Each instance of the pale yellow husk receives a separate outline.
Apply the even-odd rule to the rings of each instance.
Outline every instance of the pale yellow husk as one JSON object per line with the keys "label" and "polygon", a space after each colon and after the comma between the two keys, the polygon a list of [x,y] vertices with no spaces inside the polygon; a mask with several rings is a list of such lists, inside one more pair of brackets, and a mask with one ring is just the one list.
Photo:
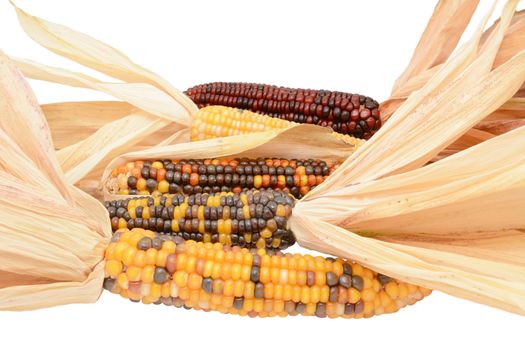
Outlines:
{"label": "pale yellow husk", "polygon": [[102,258],[111,233],[105,208],[98,202],[66,181],[55,154],[46,120],[31,90],[22,75],[0,51],[0,150],[0,277],[0,309],[11,310],[31,309],[72,302],[91,302],[97,300],[101,290],[101,282],[104,276]]}
{"label": "pale yellow husk", "polygon": [[[22,246],[13,260],[0,255],[0,276],[9,276],[13,283],[9,286],[0,285],[0,309],[25,309],[70,302],[86,302],[95,300],[101,289],[100,252],[109,234],[108,219],[99,203],[67,184],[90,179],[109,163],[103,174],[102,187],[107,198],[111,198],[106,187],[113,167],[134,159],[191,158],[238,156],[312,157],[346,160],[337,171],[296,205],[290,222],[301,246],[353,259],[384,274],[471,300],[525,315],[525,215],[525,188],[524,127],[519,124],[523,103],[520,90],[525,80],[525,42],[515,39],[520,37],[521,13],[514,14],[517,1],[507,2],[497,23],[484,32],[490,13],[485,16],[472,38],[453,53],[454,48],[476,5],[476,1],[456,2],[443,1],[439,3],[410,65],[395,84],[393,96],[417,80],[419,85],[397,101],[401,102],[380,131],[355,152],[329,136],[329,132],[319,127],[303,125],[286,130],[187,143],[187,122],[196,109],[192,103],[160,77],[136,65],[118,51],[85,35],[16,10],[23,28],[36,41],[54,52],[122,81],[117,83],[105,83],[80,74],[24,60],[15,61],[30,76],[69,85],[99,89],[125,101],[125,105],[110,105],[114,112],[91,118],[92,128],[75,141],[64,129],[51,133],[62,141],[58,155],[65,173],[59,168],[50,144],[48,128],[33,100],[2,88],[8,96],[9,105],[21,106],[9,113],[28,122],[35,118],[41,122],[24,137],[8,127],[5,137],[6,150],[0,156],[6,186],[0,188],[4,198],[16,201],[0,201],[0,212],[11,213],[11,220],[2,220],[14,247]],[[124,127],[127,119],[148,135],[157,135],[173,124],[180,132],[158,139],[158,146],[129,136],[130,130],[112,130],[113,125]],[[63,104],[56,110],[46,108],[53,123],[59,125],[71,115]],[[165,100],[168,95],[179,107],[173,110],[154,104]],[[30,153],[35,143],[47,145],[46,152]],[[24,271],[37,265],[41,265],[41,271],[26,275]],[[88,112],[97,102],[75,106]],[[145,85],[148,98],[143,100],[137,94]],[[20,219],[20,207],[32,219]],[[42,253],[34,257],[27,245]],[[21,194],[8,196],[12,186]],[[8,77],[18,73],[11,69],[3,73]],[[508,118],[514,121],[511,126],[500,122]],[[441,159],[431,165],[425,165],[433,159]],[[68,247],[77,239],[78,247]],[[29,205],[28,197],[37,199]],[[82,214],[91,219],[82,221]],[[71,283],[64,289],[61,283]]]}
{"label": "pale yellow husk", "polygon": [[[443,1],[438,3],[434,14],[428,24],[409,64],[404,72],[396,81],[393,87],[391,95],[386,101],[382,102],[380,108],[383,121],[388,120],[410,94],[424,86],[442,67],[454,48],[450,43],[456,44],[467,25],[469,17],[464,17],[459,14],[472,14],[478,1]],[[514,104],[514,109],[510,112],[505,104],[489,115],[482,121],[473,127],[473,131],[466,134],[439,154],[434,160],[442,158],[479,143],[488,137],[492,137],[516,128],[525,124],[525,105],[522,100],[518,103],[512,99],[508,103]],[[525,9],[516,13],[513,17],[510,25],[506,32],[493,63],[493,68],[497,67],[521,50],[522,44],[525,40]],[[480,40],[481,46],[485,43],[496,26],[497,22],[484,32]],[[525,88],[525,82],[520,90],[516,92],[515,97],[523,96]],[[471,137],[475,135],[479,135],[478,131],[486,131],[485,137],[481,138]]]}

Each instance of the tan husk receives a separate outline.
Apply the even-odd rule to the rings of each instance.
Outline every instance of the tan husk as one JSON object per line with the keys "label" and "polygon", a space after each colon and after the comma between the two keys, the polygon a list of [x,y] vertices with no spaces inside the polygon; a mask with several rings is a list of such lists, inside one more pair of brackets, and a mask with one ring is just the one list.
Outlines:
{"label": "tan husk", "polygon": [[30,88],[20,73],[4,54],[0,52],[0,143],[0,206],[1,210],[0,239],[0,276],[6,276],[10,280],[4,280],[0,289],[0,310],[18,310],[57,305],[67,302],[91,302],[96,300],[100,294],[103,275],[103,253],[111,234],[109,223],[104,207],[94,199],[67,182],[56,159],[47,123]]}
{"label": "tan husk", "polygon": [[466,28],[480,0],[468,0],[466,1],[439,1],[434,11],[406,69],[395,82],[392,89],[392,95],[401,87],[405,86],[408,80],[441,64],[447,60],[459,41],[463,32]]}
{"label": "tan husk", "polygon": [[47,121],[49,125],[55,149],[59,150],[80,141],[91,135],[98,129],[106,124],[130,114],[136,108],[128,103],[120,101],[89,101],[85,102],[68,102],[45,104],[41,105]]}
{"label": "tan husk", "polygon": [[41,106],[49,123],[59,162],[69,181],[86,192],[96,197],[100,197],[99,184],[104,167],[111,159],[124,152],[136,151],[161,144],[170,144],[189,141],[189,132],[181,124],[169,122],[142,111],[125,102],[113,101],[93,101],[89,102],[58,103]]}
{"label": "tan husk", "polygon": [[[461,11],[466,12],[473,11],[473,7],[477,1],[470,1],[452,2],[442,1],[437,5],[435,13],[429,22],[409,64],[401,76],[396,80],[391,95],[386,101],[382,102],[380,108],[383,121],[388,120],[391,116],[407,98],[409,94],[421,88],[442,66],[445,60],[452,52],[451,48],[447,43],[456,43],[463,32],[467,23],[466,18],[455,14]],[[494,69],[506,61],[520,50],[525,39],[525,9],[515,14],[500,46],[493,64]],[[479,130],[487,131],[486,122],[490,125],[492,137],[513,129],[525,124],[525,109],[522,104],[520,111],[514,112],[511,120],[502,117],[509,114],[503,105],[473,128],[474,131]],[[455,143],[440,153],[434,160],[448,156],[476,144],[471,136],[464,135]],[[497,22],[484,32],[480,40],[481,46],[485,43],[497,24]],[[441,18],[448,18],[448,20],[437,20]],[[522,82],[522,90],[525,86],[525,82]],[[518,116],[521,120],[512,120]],[[516,92],[516,96],[520,96],[520,92]],[[441,60],[434,59],[439,56]]]}
{"label": "tan husk", "polygon": [[110,76],[129,83],[143,83],[158,88],[174,98],[186,111],[189,116],[197,111],[196,105],[186,96],[175,88],[167,81],[156,74],[133,62],[121,52],[89,36],[71,29],[65,26],[47,21],[43,19],[30,15],[19,8],[11,1],[17,13],[20,25],[32,39],[51,51]]}
{"label": "tan husk", "polygon": [[[496,128],[481,132],[468,131],[504,105],[503,117],[507,118],[522,107],[513,99],[525,79],[525,42],[512,41],[512,53],[503,58],[498,54],[515,23],[512,18],[517,1],[508,1],[499,22],[482,34],[490,13],[484,18],[473,38],[447,59],[453,48],[449,45],[438,45],[439,54],[429,56],[429,62],[425,62],[423,52],[448,35],[441,28],[456,28],[451,35],[456,39],[469,20],[452,18],[462,15],[470,16],[474,2],[452,6],[442,2],[436,9],[455,16],[433,15],[432,28],[422,40],[414,69],[408,69],[398,84],[411,80],[411,75],[432,71],[419,90],[412,92],[379,132],[354,153],[341,142],[333,139],[325,129],[303,124],[286,130],[173,145],[188,134],[186,129],[159,142],[158,146],[118,156],[105,169],[102,183],[107,186],[111,170],[116,166],[135,159],[194,158],[237,156],[347,159],[338,170],[297,204],[292,215],[291,224],[299,243],[303,246],[355,260],[384,274],[457,296],[525,315],[525,220],[523,216],[525,187],[524,127],[496,136]],[[69,302],[94,301],[102,288],[101,253],[109,235],[108,219],[101,204],[66,183],[88,178],[106,164],[109,156],[136,150],[143,141],[127,147],[126,133],[108,129],[128,118],[152,135],[176,120],[184,125],[185,115],[191,115],[191,104],[156,75],[137,66],[115,50],[87,36],[17,11],[23,26],[30,36],[50,50],[123,81],[117,88],[71,72],[25,62],[21,66],[36,77],[104,89],[133,105],[147,106],[147,110],[106,117],[109,122],[76,143],[69,139],[60,150],[67,175],[63,175],[52,152],[47,125],[41,122],[23,135],[0,123],[5,151],[0,154],[2,177],[0,211],[11,215],[3,228],[15,251],[15,258],[8,258],[7,251],[0,254],[0,275],[12,276],[14,285],[0,288],[0,309],[33,308]],[[156,90],[172,97],[181,112],[171,115],[169,110],[137,98],[138,86],[147,86],[146,91]],[[471,144],[481,143],[429,165],[423,166],[467,133]],[[6,94],[9,104],[32,104],[33,114],[23,115],[21,107],[9,113],[24,120],[43,119],[38,107],[14,93]],[[29,157],[34,142],[47,145],[47,151]],[[24,271],[40,270],[27,277]],[[18,74],[11,69],[2,73]],[[23,269],[39,265],[40,269]],[[121,94],[135,88],[132,94]]]}

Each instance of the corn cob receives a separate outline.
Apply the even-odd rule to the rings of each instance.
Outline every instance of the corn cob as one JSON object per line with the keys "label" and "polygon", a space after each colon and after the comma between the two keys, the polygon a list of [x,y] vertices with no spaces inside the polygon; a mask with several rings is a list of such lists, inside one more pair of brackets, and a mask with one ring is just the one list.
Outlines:
{"label": "corn cob", "polygon": [[186,241],[179,237],[162,236],[147,230],[136,229],[117,231],[105,252],[105,273],[104,288],[125,298],[146,304],[159,304],[257,317],[299,315],[314,315],[320,317],[359,318],[394,312],[407,305],[411,305],[430,294],[430,290],[402,282],[374,272],[358,264],[346,260],[267,251],[263,249],[253,250],[220,244]]}
{"label": "corn cob", "polygon": [[105,202],[111,221],[113,231],[126,228],[130,229],[137,228],[149,229],[161,233],[199,241],[260,248],[284,249],[295,243],[295,239],[292,233],[288,228],[288,221],[294,205],[294,198],[284,192],[269,190],[255,191],[249,190],[240,194],[226,193],[185,195],[181,194],[152,197],[135,198],[124,200]]}
{"label": "corn cob", "polygon": [[313,188],[323,182],[341,163],[336,162],[329,164],[323,160],[251,159],[225,159],[142,161],[130,162],[113,170],[108,185],[110,192],[115,194],[130,195],[154,195],[182,193],[186,194],[203,193],[231,192],[238,193],[246,189],[278,189],[291,194],[297,198],[301,198]]}
{"label": "corn cob", "polygon": [[370,138],[381,126],[380,114],[377,101],[362,95],[322,90],[300,89],[294,89],[261,84],[241,83],[208,83],[193,87],[184,92],[200,107],[211,105],[219,105],[239,108],[262,113],[277,118],[298,123],[314,124],[332,128],[336,132],[366,139]]}
{"label": "corn cob", "polygon": [[[248,134],[255,132],[267,131],[285,129],[298,124],[297,123],[275,118],[270,116],[236,108],[215,105],[201,108],[197,114],[192,118],[191,133],[191,139],[194,141],[230,136]],[[353,137],[349,135],[335,132],[332,132],[332,136],[343,141],[347,144],[356,147],[358,147],[364,143],[363,139]]]}

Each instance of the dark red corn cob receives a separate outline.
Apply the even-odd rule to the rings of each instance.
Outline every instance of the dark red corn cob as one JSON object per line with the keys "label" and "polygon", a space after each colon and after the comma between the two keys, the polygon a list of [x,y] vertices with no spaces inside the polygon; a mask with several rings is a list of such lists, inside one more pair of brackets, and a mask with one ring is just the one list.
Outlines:
{"label": "dark red corn cob", "polygon": [[336,132],[360,138],[368,139],[380,128],[381,124],[378,102],[369,97],[361,95],[334,91],[303,89],[295,89],[262,84],[242,83],[232,83],[217,82],[194,86],[185,92],[200,108],[210,105],[220,105],[250,110],[254,112],[263,113],[278,118],[299,123],[314,124],[331,128]]}

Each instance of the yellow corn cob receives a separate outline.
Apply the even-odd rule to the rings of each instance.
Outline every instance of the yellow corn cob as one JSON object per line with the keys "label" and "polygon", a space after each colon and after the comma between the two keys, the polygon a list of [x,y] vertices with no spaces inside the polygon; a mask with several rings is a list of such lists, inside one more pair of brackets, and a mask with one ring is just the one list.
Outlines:
{"label": "yellow corn cob", "polygon": [[163,237],[161,244],[153,245],[156,233],[141,229],[117,231],[105,253],[105,288],[133,301],[141,301],[146,304],[154,303],[205,310],[211,310],[254,317],[298,315],[315,315],[319,317],[330,317],[359,318],[394,312],[407,305],[411,305],[430,294],[430,290],[395,280],[376,273],[358,264],[341,259],[314,257],[309,255],[273,253],[260,249],[256,251],[224,245],[183,240],[179,237]]}
{"label": "yellow corn cob", "polygon": [[[276,118],[246,110],[222,106],[208,106],[200,109],[198,113],[192,118],[192,130],[191,139],[195,141],[213,138],[247,134],[256,132],[285,129],[298,123]],[[333,132],[332,135],[350,145],[358,147],[364,143],[364,140],[347,135]]]}

